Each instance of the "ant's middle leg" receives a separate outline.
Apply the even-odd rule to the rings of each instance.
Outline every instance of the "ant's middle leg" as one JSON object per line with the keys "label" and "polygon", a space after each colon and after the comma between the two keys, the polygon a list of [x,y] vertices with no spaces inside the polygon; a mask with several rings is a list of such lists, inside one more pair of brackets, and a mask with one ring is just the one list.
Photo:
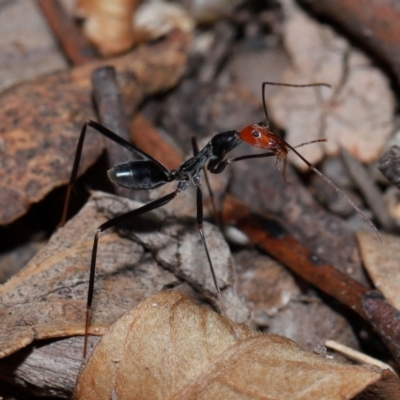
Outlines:
{"label": "ant's middle leg", "polygon": [[[220,218],[220,214],[216,205],[216,202],[214,194],[210,184],[210,182],[206,167],[204,165],[203,170],[204,176],[207,187],[209,194],[209,196],[214,215],[215,222],[220,231],[222,230],[222,226]],[[193,153],[195,156],[199,151],[197,142],[196,137],[193,136],[191,139],[192,143]]]}
{"label": "ant's middle leg", "polygon": [[220,303],[222,314],[226,316],[227,315],[225,306],[222,297],[220,289],[218,285],[216,274],[206,241],[203,229],[203,208],[202,193],[201,189],[199,185],[197,185],[197,191],[196,195],[197,201],[197,228],[199,232],[202,244],[205,251],[206,255],[209,265],[213,281],[217,294],[218,299]]}

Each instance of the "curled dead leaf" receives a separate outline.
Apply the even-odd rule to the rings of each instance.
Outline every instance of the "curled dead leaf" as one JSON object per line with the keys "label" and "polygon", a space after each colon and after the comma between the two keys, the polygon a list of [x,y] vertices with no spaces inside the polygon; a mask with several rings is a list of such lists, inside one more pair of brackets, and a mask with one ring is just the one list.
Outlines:
{"label": "curled dead leaf", "polygon": [[[100,341],[79,377],[74,399],[86,400],[118,398],[119,400],[130,399],[264,399],[350,399],[386,378],[385,372],[337,363],[317,355],[307,353],[290,340],[276,335],[263,335],[244,326],[230,322],[211,310],[194,305],[185,295],[174,291],[160,293],[146,300],[118,320]],[[379,394],[376,398],[389,399],[387,392]],[[236,337],[232,332],[233,327]]]}
{"label": "curled dead leaf", "polygon": [[107,0],[81,0],[77,2],[75,13],[80,17],[85,18],[84,27],[84,34],[96,47],[100,54],[107,56],[116,55],[128,50],[133,46],[147,41],[157,39],[169,33],[175,29],[188,33],[193,31],[195,24],[194,20],[181,5],[164,1],[143,2],[142,4],[137,0],[119,0],[111,2]]}
{"label": "curled dead leaf", "polygon": [[[380,155],[393,130],[394,100],[387,78],[371,62],[366,56],[351,47],[343,37],[339,37],[330,27],[318,24],[291,3],[292,10],[285,26],[284,37],[286,48],[290,55],[291,65],[283,74],[281,78],[282,83],[303,84],[322,82],[330,84],[333,88],[280,88],[268,101],[269,112],[273,120],[287,131],[287,140],[293,146],[316,139],[327,138],[328,142],[302,148],[301,152],[311,163],[317,163],[325,154],[336,155],[340,146],[344,147],[352,156],[362,162],[372,162]],[[292,161],[300,168],[305,169],[309,168],[299,159],[293,156]]]}
{"label": "curled dead leaf", "polygon": [[195,27],[195,21],[187,11],[179,4],[163,1],[157,1],[153,2],[144,2],[139,6],[134,18],[135,43],[140,43],[142,39],[153,40],[169,33],[174,29],[180,30],[189,34],[192,33]]}

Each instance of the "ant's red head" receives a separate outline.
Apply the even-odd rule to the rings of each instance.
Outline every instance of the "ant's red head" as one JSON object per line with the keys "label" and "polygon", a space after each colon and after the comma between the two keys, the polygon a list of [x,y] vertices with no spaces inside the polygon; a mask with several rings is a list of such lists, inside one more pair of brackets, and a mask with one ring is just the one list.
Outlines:
{"label": "ant's red head", "polygon": [[272,132],[268,127],[255,124],[246,127],[240,131],[239,135],[240,139],[249,144],[256,147],[271,151],[274,154],[280,158],[282,158],[286,156],[288,152],[288,147],[285,141],[277,135]]}

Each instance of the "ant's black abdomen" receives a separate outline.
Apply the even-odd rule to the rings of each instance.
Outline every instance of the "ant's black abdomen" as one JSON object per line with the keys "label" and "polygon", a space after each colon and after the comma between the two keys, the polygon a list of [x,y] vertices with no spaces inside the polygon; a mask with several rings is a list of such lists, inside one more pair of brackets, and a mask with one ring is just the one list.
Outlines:
{"label": "ant's black abdomen", "polygon": [[118,186],[139,190],[153,189],[161,186],[171,181],[170,176],[156,164],[150,160],[139,160],[137,161],[130,161],[115,165],[110,169],[107,172],[108,177],[112,183]]}

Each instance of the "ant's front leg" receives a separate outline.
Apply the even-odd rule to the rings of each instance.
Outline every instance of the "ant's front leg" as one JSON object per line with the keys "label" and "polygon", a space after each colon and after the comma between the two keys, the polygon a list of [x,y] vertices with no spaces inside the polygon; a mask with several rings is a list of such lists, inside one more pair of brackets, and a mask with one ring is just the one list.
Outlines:
{"label": "ant's front leg", "polygon": [[250,155],[246,155],[232,158],[230,158],[220,161],[221,160],[210,160],[209,164],[208,164],[207,168],[211,173],[216,174],[223,172],[227,165],[232,163],[235,162],[248,159],[261,158],[275,156],[277,155],[273,152],[268,152],[266,153]]}

